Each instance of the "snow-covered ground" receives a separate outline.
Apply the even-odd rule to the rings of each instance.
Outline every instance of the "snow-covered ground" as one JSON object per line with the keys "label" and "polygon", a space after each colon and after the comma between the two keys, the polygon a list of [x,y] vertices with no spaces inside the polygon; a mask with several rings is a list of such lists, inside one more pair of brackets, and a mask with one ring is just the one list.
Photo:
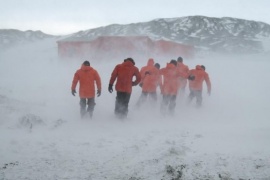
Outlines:
{"label": "snow-covered ground", "polygon": [[[128,119],[123,121],[116,119],[113,114],[115,97],[115,91],[111,95],[107,90],[110,74],[116,64],[121,63],[122,59],[99,63],[98,61],[89,59],[92,66],[99,72],[102,79],[102,96],[96,99],[96,106],[93,119],[80,119],[79,112],[79,98],[71,95],[70,88],[72,79],[75,72],[80,66],[84,59],[71,62],[58,60],[56,43],[52,40],[45,42],[13,48],[5,52],[0,52],[0,180],[84,180],[168,180],[219,179],[266,180],[270,179],[270,105],[269,81],[270,73],[270,63],[268,55],[225,56],[206,56],[184,61],[190,68],[194,68],[196,64],[204,64],[212,82],[212,95],[208,96],[204,90],[203,108],[198,109],[192,104],[187,106],[185,102],[189,91],[178,97],[176,111],[174,117],[164,117],[159,113],[160,101],[155,105],[146,104],[140,109],[134,107],[140,95],[140,87],[134,87],[130,103]],[[135,59],[136,65],[140,68],[146,64],[147,59],[139,61]],[[153,57],[164,67],[169,60]]]}

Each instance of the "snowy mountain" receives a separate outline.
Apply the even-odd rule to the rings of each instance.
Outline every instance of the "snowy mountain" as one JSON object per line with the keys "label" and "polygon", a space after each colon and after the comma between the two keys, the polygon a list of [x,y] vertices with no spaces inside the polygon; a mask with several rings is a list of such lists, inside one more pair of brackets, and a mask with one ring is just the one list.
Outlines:
{"label": "snowy mountain", "polygon": [[12,29],[0,29],[0,49],[4,49],[15,45],[22,44],[30,42],[34,42],[42,40],[49,38],[53,38],[56,36],[46,34],[40,31],[33,31],[31,30],[23,31]]}
{"label": "snowy mountain", "polygon": [[147,22],[135,23],[124,25],[115,24],[103,27],[77,32],[65,40],[78,39],[93,39],[99,36],[109,35],[113,36],[140,35],[144,35],[148,36],[152,39],[163,39],[186,44],[193,45],[199,49],[204,49],[219,52],[232,52],[236,53],[257,52],[261,52],[266,51],[264,44],[265,39],[270,41],[270,25],[265,23],[234,18],[225,17],[223,18],[216,18],[201,16],[190,16],[186,17],[162,19],[157,19]]}
{"label": "snowy mountain", "polygon": [[60,37],[46,34],[40,31],[22,31],[11,29],[0,29],[0,49],[2,49],[16,45],[51,38],[56,38],[69,41],[70,40],[91,40],[96,38],[99,36],[147,36],[154,40],[166,40],[195,46],[197,50],[208,50],[213,52],[238,53],[247,53],[270,52],[270,25],[266,23],[227,17],[219,18],[200,16],[187,16],[189,17],[170,18],[166,18],[157,19],[147,22],[134,23],[122,25],[118,24],[114,24],[102,27],[91,29]]}

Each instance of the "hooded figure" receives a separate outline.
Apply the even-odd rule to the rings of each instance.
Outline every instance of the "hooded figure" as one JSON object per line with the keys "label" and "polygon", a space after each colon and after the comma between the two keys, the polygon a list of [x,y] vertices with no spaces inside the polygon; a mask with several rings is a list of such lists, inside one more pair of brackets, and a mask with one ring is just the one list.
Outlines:
{"label": "hooded figure", "polygon": [[[84,117],[86,114],[86,112],[89,112],[90,117],[92,118],[93,113],[95,104],[95,94],[96,90],[95,89],[95,84],[97,87],[97,96],[99,97],[101,94],[101,81],[100,77],[98,73],[95,69],[91,67],[89,61],[84,61],[80,69],[76,71],[74,75],[71,88],[72,94],[74,96],[75,96],[77,83],[79,82],[79,90],[80,104],[81,110],[80,108],[81,117]],[[87,109],[86,110],[86,105],[88,105]]]}
{"label": "hooded figure", "polygon": [[[183,59],[182,57],[178,57],[177,61],[177,65],[178,71],[182,72],[180,73],[185,73],[187,76],[189,72],[189,67],[183,63]],[[184,92],[187,84],[187,79],[185,78],[181,78],[180,76],[179,81],[178,88],[183,92]]]}
{"label": "hooded figure", "polygon": [[211,82],[208,73],[205,72],[205,67],[200,65],[196,65],[196,68],[189,71],[189,77],[193,77],[191,78],[193,79],[189,80],[189,86],[190,92],[189,97],[189,101],[192,101],[193,98],[196,97],[196,103],[198,107],[202,105],[202,95],[203,85],[203,81],[205,81],[207,86],[207,91],[210,96],[211,92]]}
{"label": "hooded figure", "polygon": [[[115,89],[117,92],[115,107],[115,115],[120,118],[126,118],[128,113],[128,106],[132,90],[132,86],[136,86],[141,80],[141,76],[138,69],[135,65],[134,59],[130,58],[126,58],[122,64],[118,64],[114,69],[111,75],[111,77],[109,83],[109,87],[108,89],[111,94],[113,91],[113,85],[116,79],[117,81],[115,87]],[[135,75],[135,81],[132,80]]]}
{"label": "hooded figure", "polygon": [[179,78],[187,78],[187,75],[178,71],[177,66],[177,61],[175,60],[171,60],[169,64],[168,62],[166,67],[161,69],[160,72],[162,76],[163,81],[162,82],[162,92],[163,98],[161,107],[161,111],[166,114],[168,109],[170,114],[172,115],[174,112],[174,111],[176,104],[176,99],[178,91],[178,84]]}
{"label": "hooded figure", "polygon": [[159,67],[158,69],[156,64],[156,66],[154,65],[154,61],[151,57],[148,61],[146,66],[142,67],[140,73],[142,78],[140,84],[140,85],[142,88],[142,93],[137,103],[138,108],[145,100],[146,100],[148,95],[150,96],[153,101],[156,101],[157,99],[157,95],[156,90],[158,86],[159,85],[161,84],[161,80],[159,71]]}

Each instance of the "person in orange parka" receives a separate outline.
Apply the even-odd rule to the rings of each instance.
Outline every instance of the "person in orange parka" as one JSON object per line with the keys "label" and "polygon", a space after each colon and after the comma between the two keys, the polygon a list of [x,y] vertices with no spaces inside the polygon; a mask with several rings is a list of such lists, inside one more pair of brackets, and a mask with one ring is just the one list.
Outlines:
{"label": "person in orange parka", "polygon": [[190,70],[189,75],[189,83],[190,94],[189,95],[189,101],[190,103],[195,96],[196,98],[196,103],[199,108],[202,104],[202,95],[203,85],[203,81],[205,81],[207,86],[207,91],[210,96],[211,92],[211,82],[208,73],[205,72],[205,66],[198,65],[197,64],[195,69]]}
{"label": "person in orange parka", "polygon": [[157,100],[157,94],[156,92],[157,86],[161,84],[161,79],[159,71],[160,66],[157,62],[154,66],[154,61],[151,57],[147,62],[147,66],[142,67],[140,71],[140,72],[142,79],[140,83],[140,85],[142,88],[142,92],[137,104],[138,108],[142,103],[144,103],[147,98],[148,94],[154,102],[155,101]]}
{"label": "person in orange parka", "polygon": [[175,60],[171,60],[169,64],[168,62],[166,67],[161,69],[160,72],[162,76],[162,93],[163,97],[161,105],[161,112],[166,114],[168,110],[170,114],[173,115],[176,104],[176,99],[178,91],[178,82],[180,77],[185,78],[187,78],[187,75],[178,71],[177,67],[177,61]]}
{"label": "person in orange parka", "polygon": [[[75,72],[71,87],[72,95],[75,96],[77,83],[79,82],[79,87],[80,107],[80,112],[82,119],[86,114],[88,111],[91,119],[93,114],[95,103],[95,84],[96,82],[97,90],[97,96],[99,97],[101,94],[101,81],[100,77],[98,73],[94,68],[90,67],[90,65],[89,61],[84,61],[80,69]],[[88,105],[87,110],[86,109],[86,105]]]}
{"label": "person in orange parka", "polygon": [[[115,88],[117,92],[115,107],[115,115],[119,118],[126,118],[128,113],[128,106],[132,90],[132,86],[135,86],[140,83],[141,79],[141,74],[140,76],[139,70],[135,65],[134,59],[130,58],[126,58],[122,64],[120,64],[116,65],[111,75],[111,76],[108,89],[111,94],[113,91],[113,85],[116,79],[117,79],[116,85]],[[135,81],[132,80],[135,75]]]}
{"label": "person in orange parka", "polygon": [[[177,62],[177,66],[178,70],[182,73],[188,74],[189,72],[189,67],[183,63],[183,59],[182,57],[178,57]],[[185,78],[180,77],[179,80],[179,90],[183,92],[184,92],[187,84],[187,79]]]}

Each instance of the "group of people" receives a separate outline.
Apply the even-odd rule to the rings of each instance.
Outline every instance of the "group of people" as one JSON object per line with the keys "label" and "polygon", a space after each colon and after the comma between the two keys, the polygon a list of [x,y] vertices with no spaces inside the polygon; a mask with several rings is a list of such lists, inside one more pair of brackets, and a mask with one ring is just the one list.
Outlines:
{"label": "group of people", "polygon": [[[189,70],[188,66],[183,63],[183,58],[179,56],[177,60],[171,60],[164,68],[160,68],[160,64],[154,62],[154,59],[150,58],[147,63],[148,64],[139,70],[135,65],[135,61],[131,58],[124,59],[124,62],[115,66],[109,81],[108,91],[112,93],[114,89],[116,90],[116,97],[114,113],[117,117],[122,119],[127,117],[128,111],[128,107],[132,91],[132,87],[138,85],[142,88],[142,92],[136,105],[140,107],[146,100],[148,96],[151,101],[157,101],[157,89],[159,88],[162,95],[161,110],[161,114],[174,114],[176,104],[176,100],[178,92],[184,91],[188,84],[190,92],[188,98],[190,103],[196,97],[196,104],[199,108],[202,104],[202,97],[203,83],[205,80],[207,87],[207,91],[210,96],[211,92],[211,84],[208,73],[205,70],[205,66],[201,65],[197,65],[194,69]],[[82,118],[88,114],[92,119],[95,103],[95,93],[99,97],[101,94],[101,79],[97,71],[91,67],[89,61],[84,61],[81,67],[74,75],[71,88],[72,95],[75,96],[77,83],[79,82],[80,112]],[[115,82],[115,88],[113,88],[113,87]],[[96,89],[97,86],[97,93]]]}

